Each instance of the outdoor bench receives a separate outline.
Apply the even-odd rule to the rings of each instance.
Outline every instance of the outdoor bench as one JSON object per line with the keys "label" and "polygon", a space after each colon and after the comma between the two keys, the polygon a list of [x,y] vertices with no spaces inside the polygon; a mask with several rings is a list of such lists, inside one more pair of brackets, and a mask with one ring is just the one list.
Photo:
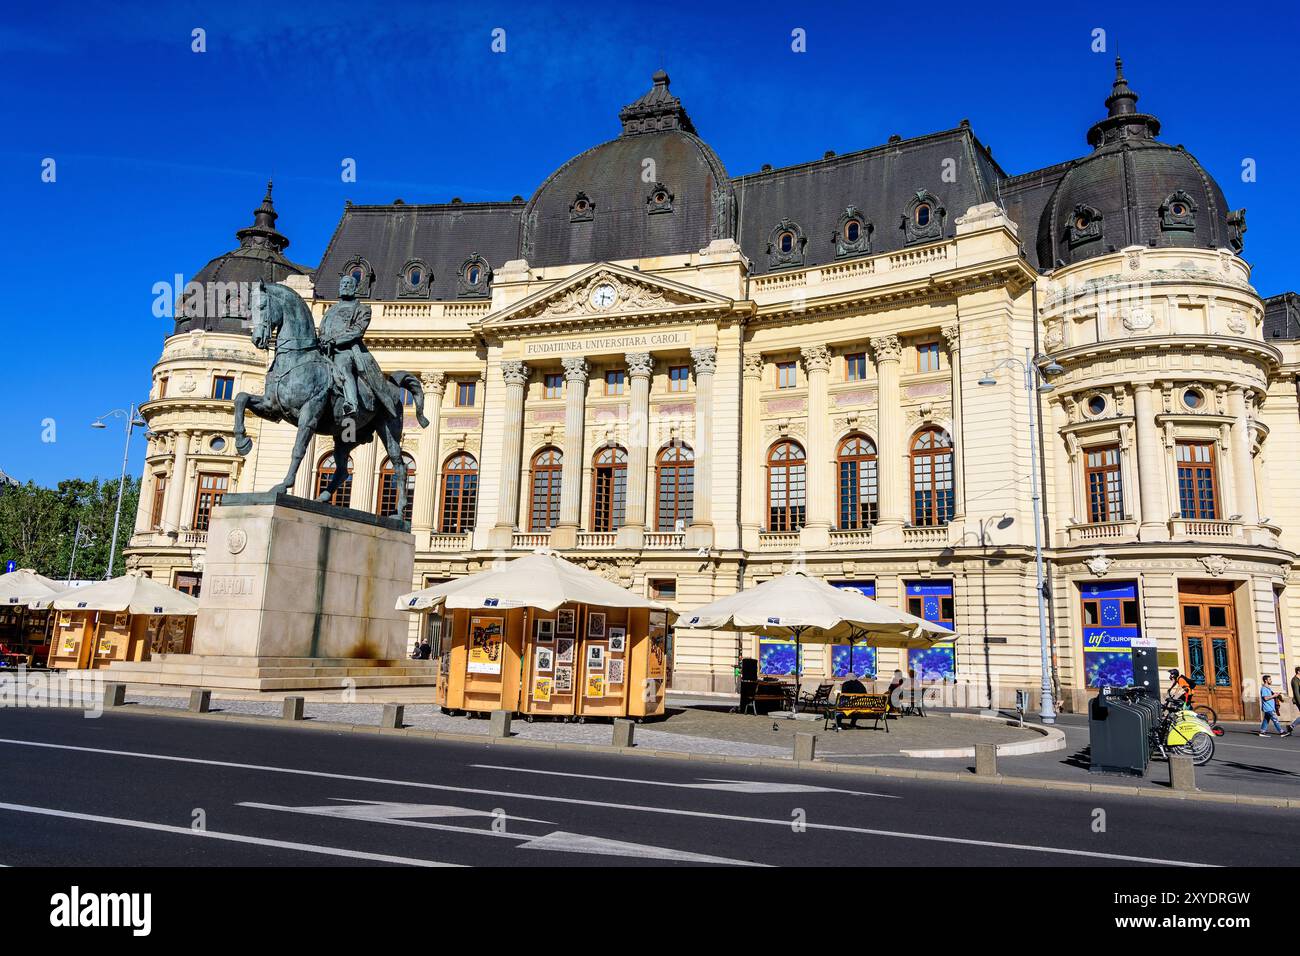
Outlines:
{"label": "outdoor bench", "polygon": [[833,722],[840,723],[844,719],[871,717],[875,718],[875,724],[872,729],[878,728],[883,720],[887,734],[889,730],[887,715],[892,711],[889,694],[848,694],[840,693],[833,704],[827,706],[824,716],[824,729],[828,729]]}

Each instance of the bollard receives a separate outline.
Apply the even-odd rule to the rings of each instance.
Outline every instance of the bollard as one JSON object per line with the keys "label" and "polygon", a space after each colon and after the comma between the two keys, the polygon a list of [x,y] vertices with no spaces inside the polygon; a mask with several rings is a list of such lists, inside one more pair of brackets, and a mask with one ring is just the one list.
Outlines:
{"label": "bollard", "polygon": [[794,760],[798,762],[813,761],[815,757],[816,741],[816,735],[808,733],[795,733],[794,738]]}
{"label": "bollard", "polygon": [[488,736],[492,738],[507,738],[511,736],[511,726],[512,712],[505,710],[495,710],[491,712]]}
{"label": "bollard", "polygon": [[303,720],[305,699],[300,696],[287,696],[283,702],[282,719],[293,721]]}
{"label": "bollard", "polygon": [[104,689],[103,702],[104,708],[120,707],[124,705],[125,701],[125,685],[118,683],[111,683],[106,685]]}
{"label": "bollard", "polygon": [[202,713],[209,713],[212,690],[200,688],[191,691],[189,702],[189,710],[193,712]]}
{"label": "bollard", "polygon": [[976,743],[975,748],[975,772],[977,776],[997,776],[997,745],[990,743]]}
{"label": "bollard", "polygon": [[404,709],[404,705],[392,703],[384,703],[383,708],[380,725],[383,728],[394,729],[400,729],[403,727]]}
{"label": "bollard", "polygon": [[614,719],[613,724],[613,731],[612,740],[613,746],[629,748],[634,746],[634,731],[635,725],[632,720],[624,719]]}
{"label": "bollard", "polygon": [[1175,791],[1197,791],[1195,780],[1195,769],[1192,757],[1187,755],[1171,754],[1168,759],[1170,784],[1171,789]]}

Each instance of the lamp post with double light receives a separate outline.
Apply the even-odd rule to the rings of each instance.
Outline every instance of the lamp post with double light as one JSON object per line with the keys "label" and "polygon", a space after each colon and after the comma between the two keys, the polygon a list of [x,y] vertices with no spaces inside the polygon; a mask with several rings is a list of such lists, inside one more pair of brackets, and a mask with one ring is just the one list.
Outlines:
{"label": "lamp post with double light", "polygon": [[1027,402],[1029,427],[1037,593],[1041,662],[1041,693],[1039,717],[1044,724],[1053,724],[1056,718],[1051,673],[1051,663],[1047,621],[1045,567],[1043,555],[1041,488],[1038,469],[1037,394],[1051,392],[1055,388],[1046,378],[1064,371],[1059,364],[1043,354],[1031,359],[1030,350],[1026,348],[1023,361],[1014,357],[1005,359],[984,373],[978,384],[982,386],[993,386],[997,384],[993,374],[1004,368],[1016,368],[1021,372]]}
{"label": "lamp post with double light", "polygon": [[147,427],[147,423],[140,417],[138,405],[132,404],[128,410],[115,409],[102,415],[90,424],[93,429],[106,429],[105,418],[122,416],[126,421],[124,450],[110,550],[104,578],[111,579],[114,562],[120,522],[124,488],[127,472],[131,438],[135,427]]}

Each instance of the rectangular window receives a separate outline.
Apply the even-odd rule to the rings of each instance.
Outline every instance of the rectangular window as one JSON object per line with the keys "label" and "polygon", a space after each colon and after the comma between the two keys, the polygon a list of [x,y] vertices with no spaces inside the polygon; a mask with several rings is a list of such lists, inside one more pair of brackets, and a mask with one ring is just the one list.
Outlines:
{"label": "rectangular window", "polygon": [[560,398],[562,395],[564,379],[562,373],[548,373],[543,376],[544,398],[551,399]]}
{"label": "rectangular window", "polygon": [[676,579],[652,579],[648,582],[651,599],[663,602],[675,601],[677,597]]}
{"label": "rectangular window", "polygon": [[471,380],[469,381],[462,381],[457,383],[456,400],[457,407],[474,407],[476,399],[476,381]]}
{"label": "rectangular window", "polygon": [[689,374],[689,370],[687,366],[682,365],[669,367],[669,391],[678,392],[684,392],[688,390]]}
{"label": "rectangular window", "polygon": [[845,375],[846,381],[864,381],[867,376],[867,364],[865,352],[858,352],[845,355]]}
{"label": "rectangular window", "polygon": [[169,381],[169,376],[164,375],[159,378],[158,398],[166,398],[167,396]]}
{"label": "rectangular window", "polygon": [[1124,517],[1119,445],[1085,449],[1085,475],[1088,499],[1088,514],[1090,523],[1121,521]]}
{"label": "rectangular window", "polygon": [[1213,520],[1218,519],[1216,459],[1213,442],[1178,442],[1176,447],[1178,488],[1181,517],[1186,519]]}
{"label": "rectangular window", "polygon": [[234,380],[233,376],[215,376],[213,380],[212,393],[212,398],[222,400],[229,400],[233,398],[233,386]]}
{"label": "rectangular window", "polygon": [[226,492],[228,483],[228,476],[223,474],[201,473],[198,477],[198,487],[193,524],[193,530],[206,532],[209,526],[211,510],[218,504]]}
{"label": "rectangular window", "polygon": [[797,370],[795,361],[776,362],[776,382],[777,388],[782,389],[793,388],[797,386]]}
{"label": "rectangular window", "polygon": [[624,394],[626,375],[626,370],[621,369],[610,369],[605,372],[605,395],[610,396],[620,395]]}
{"label": "rectangular window", "polygon": [[940,370],[940,354],[938,342],[918,343],[917,350],[917,372],[931,372]]}
{"label": "rectangular window", "polygon": [[167,482],[167,476],[158,474],[155,479],[151,508],[150,528],[156,530],[162,529],[163,511]]}

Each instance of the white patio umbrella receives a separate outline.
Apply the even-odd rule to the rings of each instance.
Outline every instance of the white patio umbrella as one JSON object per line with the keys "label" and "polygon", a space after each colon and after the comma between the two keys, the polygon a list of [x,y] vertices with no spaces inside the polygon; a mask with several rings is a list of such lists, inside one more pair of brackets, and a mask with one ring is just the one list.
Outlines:
{"label": "white patio umbrella", "polygon": [[9,605],[32,606],[33,602],[40,602],[51,598],[64,589],[64,586],[30,569],[19,569],[0,576],[0,605]]}
{"label": "white patio umbrella", "polygon": [[687,613],[680,623],[684,627],[739,631],[771,637],[793,638],[796,644],[795,673],[797,690],[801,677],[800,647],[804,640],[826,644],[866,639],[877,646],[910,647],[928,647],[935,643],[956,640],[956,634],[936,624],[879,603],[856,592],[836,588],[800,568]]}
{"label": "white patio umbrella", "polygon": [[647,599],[563,558],[550,549],[540,549],[535,553],[499,564],[491,569],[403,595],[397,599],[396,609],[416,611],[443,606],[450,608],[494,608],[509,609],[529,607],[550,612],[568,602],[610,607],[647,609],[674,613],[666,605]]}
{"label": "white patio umbrella", "polygon": [[197,614],[198,601],[189,595],[146,577],[140,571],[131,571],[123,576],[83,587],[62,591],[43,605],[59,610],[78,610],[120,612],[126,611],[132,614],[179,616],[193,616]]}

